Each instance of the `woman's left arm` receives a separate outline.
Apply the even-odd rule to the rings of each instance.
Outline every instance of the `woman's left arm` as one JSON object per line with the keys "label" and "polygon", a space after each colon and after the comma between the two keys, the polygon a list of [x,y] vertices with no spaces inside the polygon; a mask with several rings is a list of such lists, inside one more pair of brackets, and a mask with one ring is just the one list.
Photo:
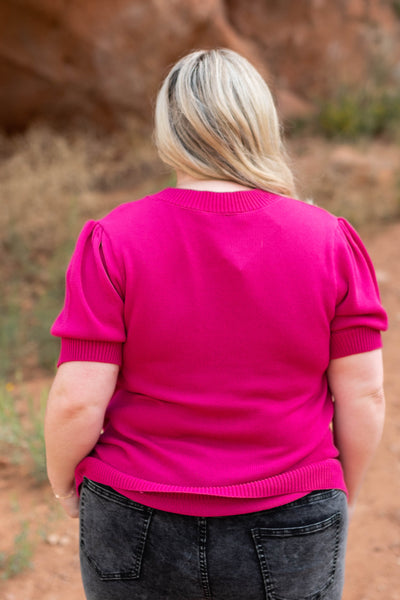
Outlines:
{"label": "woman's left arm", "polygon": [[106,363],[75,361],[64,363],[60,366],[50,391],[45,420],[45,431],[47,470],[49,479],[54,493],[70,517],[77,517],[79,513],[79,501],[75,490],[74,471],[79,462],[90,453],[99,438],[103,424],[105,411],[115,389],[119,369],[118,365]]}

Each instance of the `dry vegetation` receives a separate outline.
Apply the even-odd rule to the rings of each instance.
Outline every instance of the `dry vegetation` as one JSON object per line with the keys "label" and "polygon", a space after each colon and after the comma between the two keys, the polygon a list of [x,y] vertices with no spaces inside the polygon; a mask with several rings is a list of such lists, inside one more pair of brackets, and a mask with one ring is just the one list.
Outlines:
{"label": "dry vegetation", "polygon": [[62,134],[39,125],[14,138],[0,137],[0,250],[2,258],[0,272],[3,287],[0,299],[0,350],[2,357],[0,365],[0,378],[13,378],[22,370],[26,376],[28,370],[39,368],[52,369],[56,355],[56,343],[48,336],[48,329],[62,302],[64,273],[77,233],[86,219],[99,217],[121,200],[115,194],[116,190],[132,189],[140,193],[152,192],[160,183],[160,176],[153,178],[155,171],[155,156],[148,136],[130,121],[123,132],[101,137],[92,131],[84,131]]}

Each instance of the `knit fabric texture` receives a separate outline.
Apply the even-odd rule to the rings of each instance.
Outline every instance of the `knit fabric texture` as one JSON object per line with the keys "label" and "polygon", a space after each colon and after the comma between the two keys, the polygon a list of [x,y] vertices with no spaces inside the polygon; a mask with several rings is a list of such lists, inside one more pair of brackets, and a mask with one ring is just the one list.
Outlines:
{"label": "knit fabric texture", "polygon": [[84,476],[108,485],[131,498],[152,507],[190,515],[215,516],[250,512],[284,504],[317,489],[346,488],[330,426],[333,414],[333,404],[325,373],[331,359],[381,348],[381,333],[388,326],[371,261],[359,236],[347,221],[306,203],[259,190],[223,193],[170,188],[118,207],[101,220],[88,222],[81,232],[67,272],[65,304],[51,331],[62,339],[59,363],[81,360],[112,363],[120,366],[117,387],[105,414],[104,430],[91,454],[79,464],[75,473],[78,488]]}

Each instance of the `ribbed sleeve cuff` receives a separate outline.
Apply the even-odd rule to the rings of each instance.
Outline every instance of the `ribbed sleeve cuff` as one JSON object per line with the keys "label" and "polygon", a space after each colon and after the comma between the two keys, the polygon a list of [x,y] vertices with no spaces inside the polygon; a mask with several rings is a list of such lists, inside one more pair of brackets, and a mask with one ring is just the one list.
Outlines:
{"label": "ribbed sleeve cuff", "polygon": [[57,366],[63,363],[73,361],[89,361],[114,364],[121,366],[122,362],[122,343],[118,342],[108,342],[65,338],[61,338],[61,348],[59,360]]}
{"label": "ribbed sleeve cuff", "polygon": [[330,357],[333,359],[374,350],[382,347],[381,331],[367,327],[355,327],[331,333],[331,348]]}

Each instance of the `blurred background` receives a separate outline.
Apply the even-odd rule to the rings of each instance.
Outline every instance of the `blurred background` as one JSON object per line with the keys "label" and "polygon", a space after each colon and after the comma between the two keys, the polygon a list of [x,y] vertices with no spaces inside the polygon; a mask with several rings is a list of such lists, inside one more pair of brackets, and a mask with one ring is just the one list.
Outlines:
{"label": "blurred background", "polygon": [[226,46],[246,56],[262,73],[272,89],[280,113],[301,197],[348,218],[360,231],[373,258],[392,329],[384,336],[389,416],[382,447],[366,483],[351,534],[345,600],[400,600],[400,382],[398,373],[400,308],[400,0],[0,0],[0,526],[0,596],[6,600],[83,600],[78,571],[76,524],[65,519],[52,501],[45,480],[42,420],[46,394],[57,361],[58,341],[51,338],[48,330],[63,302],[65,269],[79,231],[86,220],[99,218],[115,206],[173,184],[173,177],[158,159],[152,142],[152,115],[157,88],[173,63],[191,50]]}

